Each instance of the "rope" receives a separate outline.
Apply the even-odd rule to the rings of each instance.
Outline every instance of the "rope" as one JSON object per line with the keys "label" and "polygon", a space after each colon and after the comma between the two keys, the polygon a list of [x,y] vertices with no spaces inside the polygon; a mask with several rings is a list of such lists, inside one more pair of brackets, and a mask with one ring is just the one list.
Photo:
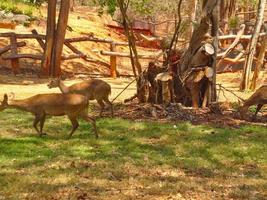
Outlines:
{"label": "rope", "polygon": [[224,91],[224,90],[231,93],[232,94],[236,97],[243,102],[246,101],[244,99],[237,95],[231,90],[228,89],[223,86],[221,85],[223,84],[216,84],[216,86],[219,86],[220,90],[218,91],[222,91],[225,98],[228,99],[225,94]]}

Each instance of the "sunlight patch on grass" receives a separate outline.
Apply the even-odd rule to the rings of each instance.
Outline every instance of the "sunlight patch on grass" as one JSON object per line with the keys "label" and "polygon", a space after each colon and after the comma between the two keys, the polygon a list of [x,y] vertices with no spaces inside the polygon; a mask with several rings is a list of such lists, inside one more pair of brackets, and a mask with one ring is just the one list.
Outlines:
{"label": "sunlight patch on grass", "polygon": [[[67,139],[71,126],[67,118],[63,117],[55,118],[49,118],[46,122],[44,129],[49,135],[40,138],[32,128],[32,118],[30,114],[10,109],[0,113],[0,171],[0,195],[19,197],[27,194],[36,197],[41,194],[50,199],[64,190],[71,191],[75,185],[79,188],[95,195],[106,195],[110,188],[115,191],[122,189],[123,195],[133,192],[147,195],[151,197],[165,197],[174,192],[179,191],[184,194],[209,190],[213,189],[226,195],[241,197],[240,191],[244,191],[253,196],[253,192],[263,193],[266,188],[267,172],[267,158],[265,153],[267,149],[267,136],[265,127],[255,126],[244,126],[239,129],[219,128],[208,126],[195,126],[189,123],[164,124],[153,122],[132,122],[127,120],[106,118],[97,120],[100,138],[96,140],[93,134],[91,125],[81,120],[79,121],[81,125],[71,139]],[[242,184],[251,182],[254,187],[242,188]],[[116,191],[112,197],[116,199],[123,198]],[[14,127],[19,127],[20,133],[12,132]],[[214,187],[214,182],[221,185],[221,187]],[[221,178],[227,176],[227,181]],[[242,189],[228,189],[237,187]],[[236,183],[233,187],[232,182]]]}

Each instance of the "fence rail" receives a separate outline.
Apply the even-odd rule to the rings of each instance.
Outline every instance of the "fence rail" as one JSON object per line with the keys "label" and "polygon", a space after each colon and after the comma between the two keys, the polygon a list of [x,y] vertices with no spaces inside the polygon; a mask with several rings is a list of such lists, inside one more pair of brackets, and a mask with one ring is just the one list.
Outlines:
{"label": "fence rail", "polygon": [[[90,36],[71,38],[66,38],[63,44],[71,50],[73,54],[66,55],[62,55],[61,60],[68,60],[80,58],[85,60],[89,62],[97,63],[110,68],[110,75],[115,78],[117,75],[117,57],[129,57],[128,53],[119,52],[115,51],[117,46],[128,46],[128,42],[115,42],[110,39],[104,39],[96,38],[90,35]],[[26,34],[15,33],[13,32],[0,33],[0,37],[10,38],[9,39],[11,43],[3,48],[0,48],[0,56],[5,60],[10,60],[13,73],[16,74],[20,68],[19,63],[19,59],[25,58],[37,60],[44,60],[44,56],[46,36],[42,34],[39,34],[36,30],[32,30],[32,33]],[[109,44],[110,46],[110,51],[104,51],[98,50],[103,53],[101,55],[110,56],[110,63],[106,63],[100,60],[95,59],[90,57],[86,54],[80,51],[80,50],[71,44],[77,42],[91,42]],[[26,46],[26,42],[22,41],[21,42],[17,42],[18,39],[35,39],[38,43],[43,51],[41,54],[22,54],[18,53],[18,48]],[[156,56],[152,55],[140,55],[140,59],[152,59]],[[11,52],[6,55],[1,55],[7,52]]]}

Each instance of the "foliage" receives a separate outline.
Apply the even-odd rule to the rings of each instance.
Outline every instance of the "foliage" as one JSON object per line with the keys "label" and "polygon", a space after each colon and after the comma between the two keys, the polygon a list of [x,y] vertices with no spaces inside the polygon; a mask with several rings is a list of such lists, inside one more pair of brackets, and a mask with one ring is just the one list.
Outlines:
{"label": "foliage", "polygon": [[116,10],[117,4],[116,0],[94,0],[94,3],[99,5],[100,6],[99,13],[100,15],[104,13],[104,8],[107,8],[107,12],[112,15],[114,14]]}
{"label": "foliage", "polygon": [[25,2],[21,0],[11,0],[13,1],[7,0],[1,0],[0,3],[0,9],[6,11],[6,12],[10,12],[14,14],[24,14],[29,16],[32,17],[33,15],[34,10],[36,10],[36,4],[25,4]]}
{"label": "foliage", "polygon": [[[152,122],[132,122],[120,119],[102,119],[96,121],[100,131],[100,138],[96,140],[89,125],[83,122],[77,131],[69,141],[66,134],[70,129],[70,122],[64,117],[48,119],[44,129],[49,135],[42,138],[38,137],[32,127],[32,115],[14,110],[6,110],[0,113],[0,185],[1,189],[0,194],[5,199],[36,199],[41,197],[45,199],[78,199],[72,196],[77,190],[86,192],[100,199],[125,199],[125,196],[117,196],[128,192],[127,188],[134,192],[139,192],[143,195],[152,195],[150,199],[156,199],[161,196],[179,193],[186,194],[203,191],[226,192],[233,197],[242,199],[245,194],[247,199],[264,199],[264,192],[266,188],[267,171],[266,173],[267,158],[264,153],[267,149],[267,142],[266,127],[254,126],[243,126],[238,129],[224,128],[216,128],[209,126],[195,126],[189,123],[163,124]],[[69,191],[70,198],[64,196]],[[58,194],[58,198],[52,196]],[[229,195],[224,199],[230,199]],[[231,187],[234,182],[235,187]]]}
{"label": "foliage", "polygon": [[238,28],[239,22],[239,18],[236,16],[232,16],[229,20],[229,28],[234,29]]}

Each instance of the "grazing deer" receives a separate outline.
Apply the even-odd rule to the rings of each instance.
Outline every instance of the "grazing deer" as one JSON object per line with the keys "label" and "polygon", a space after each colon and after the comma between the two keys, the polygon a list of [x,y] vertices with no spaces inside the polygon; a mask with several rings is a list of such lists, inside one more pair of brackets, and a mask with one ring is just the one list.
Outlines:
{"label": "grazing deer", "polygon": [[[98,135],[95,120],[87,115],[88,109],[88,102],[87,97],[77,94],[64,94],[58,93],[60,94],[40,94],[21,100],[8,100],[7,94],[4,95],[4,98],[0,105],[0,111],[1,111],[9,107],[32,113],[35,117],[33,124],[33,126],[36,130],[40,136],[44,135],[43,130],[44,123],[47,115],[54,116],[60,116],[67,115],[70,120],[72,124],[72,129],[69,135],[69,139],[75,131],[79,125],[77,118],[80,117],[87,121],[92,123],[94,130],[94,132],[97,139]],[[40,122],[40,131],[37,126]]]}
{"label": "grazing deer", "polygon": [[245,113],[247,112],[249,107],[253,105],[257,105],[256,111],[253,117],[253,120],[255,120],[258,112],[260,111],[264,104],[267,104],[267,85],[263,85],[265,86],[262,86],[258,89],[256,91],[251,97],[244,101],[244,103],[239,109],[240,114],[243,119]]}
{"label": "grazing deer", "polygon": [[96,99],[101,108],[100,115],[101,117],[105,106],[104,102],[108,104],[110,106],[111,112],[112,117],[113,115],[113,106],[109,99],[109,95],[111,94],[111,86],[107,83],[106,82],[99,79],[92,79],[77,83],[70,86],[66,86],[60,78],[52,80],[48,85],[47,85],[49,89],[59,87],[62,93],[66,94],[67,93],[74,93],[81,94],[87,96],[88,100],[94,100]]}

